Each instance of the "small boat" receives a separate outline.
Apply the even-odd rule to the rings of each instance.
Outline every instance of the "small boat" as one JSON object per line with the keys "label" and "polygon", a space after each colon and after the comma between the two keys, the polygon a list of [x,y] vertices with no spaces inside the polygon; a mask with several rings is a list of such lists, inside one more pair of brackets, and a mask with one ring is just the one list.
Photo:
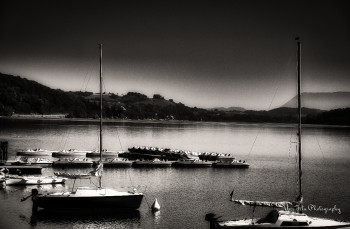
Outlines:
{"label": "small boat", "polygon": [[34,185],[53,184],[61,184],[65,182],[66,180],[66,178],[51,177],[43,176],[8,176],[2,179],[5,184],[8,185]]}
{"label": "small boat", "polygon": [[222,159],[212,164],[213,167],[220,168],[249,168],[250,164],[245,161],[232,159]]}
{"label": "small boat", "polygon": [[128,160],[129,159],[115,158],[108,158],[103,161],[104,168],[105,167],[131,167],[131,166],[133,162]]}
{"label": "small boat", "polygon": [[266,217],[259,219],[254,219],[254,215],[251,219],[235,220],[217,220],[221,217],[216,217],[215,214],[211,213],[206,214],[205,220],[210,221],[210,229],[219,228],[271,228],[269,227],[278,228],[335,228],[350,227],[350,222],[339,222],[334,220],[312,217],[307,216],[303,211],[302,178],[302,152],[301,111],[300,80],[301,64],[300,66],[301,50],[301,45],[298,37],[297,39],[298,61],[297,67],[298,83],[298,129],[297,133],[298,139],[298,183],[297,182],[298,190],[298,196],[294,202],[284,201],[279,202],[261,201],[239,200],[233,200],[233,190],[231,193],[231,201],[236,204],[251,206],[253,207],[253,214],[256,207],[261,207],[284,208],[284,210],[280,210],[272,209]]}
{"label": "small boat", "polygon": [[[119,151],[111,151],[103,150],[102,155],[102,157],[107,158],[111,158],[115,157],[116,158],[118,157],[120,153],[124,153],[123,151],[117,152]],[[86,153],[86,157],[93,158],[101,157],[100,156],[100,152],[98,151],[92,151],[94,152],[90,152]]]}
{"label": "small boat", "polygon": [[170,167],[172,164],[172,162],[170,161],[155,159],[153,160],[138,160],[134,162],[133,162],[132,166],[135,167]]}
{"label": "small boat", "polygon": [[210,167],[212,166],[212,162],[204,160],[194,159],[180,159],[172,164],[172,166],[177,167],[197,167],[195,168],[202,167]]}
{"label": "small boat", "polygon": [[134,146],[130,148],[127,149],[131,152],[134,153],[152,154],[155,155],[163,155],[167,153],[171,149],[167,148],[149,147],[144,147]]}
{"label": "small boat", "polygon": [[52,165],[52,161],[48,159],[44,158],[31,158],[25,157],[21,156],[23,157],[17,157],[16,160],[17,161],[11,162],[11,165],[38,165],[44,167],[48,167]]}
{"label": "small boat", "polygon": [[28,166],[32,164],[26,161],[18,160],[15,161],[7,161],[7,163],[9,163],[11,165],[26,166],[27,165]]}
{"label": "small boat", "polygon": [[60,159],[52,163],[52,167],[91,167],[93,164],[94,163],[90,160],[86,158],[63,158],[65,159]]}
{"label": "small boat", "polygon": [[216,160],[231,160],[236,158],[230,154],[217,154],[216,156]]}
{"label": "small boat", "polygon": [[81,157],[85,157],[87,153],[92,152],[90,151],[82,151],[74,149],[70,149],[68,150],[63,150],[58,152],[54,152],[52,153],[52,157],[63,157],[67,158],[72,157],[72,158]]}
{"label": "small boat", "polygon": [[45,150],[43,149],[38,148],[36,149],[30,149],[19,151],[17,152],[17,156],[34,156],[38,157],[43,156],[51,156],[54,151]]}

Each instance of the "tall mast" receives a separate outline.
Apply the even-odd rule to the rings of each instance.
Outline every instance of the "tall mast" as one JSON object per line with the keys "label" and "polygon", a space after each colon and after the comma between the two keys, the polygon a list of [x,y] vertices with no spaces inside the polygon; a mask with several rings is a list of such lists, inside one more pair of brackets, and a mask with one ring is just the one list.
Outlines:
{"label": "tall mast", "polygon": [[[99,44],[100,56],[100,158],[99,165],[102,165],[102,148],[103,150],[102,141],[102,111],[103,107],[102,102],[102,44]],[[102,178],[100,174],[99,177],[99,188],[102,188]]]}
{"label": "tall mast", "polygon": [[100,56],[100,74],[100,161],[102,161],[102,148],[103,150],[102,141],[102,111],[103,107],[102,102],[102,44],[99,44]]}
{"label": "tall mast", "polygon": [[300,91],[301,77],[301,42],[299,38],[296,38],[297,44],[297,68],[298,88],[298,154],[299,170],[298,175],[299,173],[299,195],[298,200],[302,201],[302,161],[301,152],[302,147],[301,136],[301,95]]}

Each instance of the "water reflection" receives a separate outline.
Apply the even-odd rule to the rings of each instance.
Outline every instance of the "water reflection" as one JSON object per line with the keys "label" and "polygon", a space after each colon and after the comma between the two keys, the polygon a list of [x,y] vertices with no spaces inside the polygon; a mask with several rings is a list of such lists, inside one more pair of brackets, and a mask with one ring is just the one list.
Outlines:
{"label": "water reflection", "polygon": [[62,226],[66,226],[70,227],[73,225],[84,225],[84,227],[112,228],[140,228],[140,212],[137,210],[113,209],[102,209],[94,208],[92,209],[54,209],[56,210],[43,209],[36,211],[33,209],[31,218],[29,223],[33,226],[48,226],[54,224]]}
{"label": "water reflection", "polygon": [[159,225],[161,221],[161,214],[160,210],[156,211],[152,211],[152,215],[154,220],[154,223],[157,225]]}

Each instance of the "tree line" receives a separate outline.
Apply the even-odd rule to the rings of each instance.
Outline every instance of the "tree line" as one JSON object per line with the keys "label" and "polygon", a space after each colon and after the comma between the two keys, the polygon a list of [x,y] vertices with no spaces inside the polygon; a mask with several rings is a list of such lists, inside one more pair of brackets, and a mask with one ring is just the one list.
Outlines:
{"label": "tree line", "polygon": [[[291,108],[279,108],[268,111],[255,111],[251,110],[243,111],[229,111],[211,110],[194,107],[189,107],[181,103],[176,103],[172,99],[167,100],[162,96],[156,93],[151,99],[145,95],[135,92],[130,92],[124,95],[119,95],[110,93],[103,94],[103,117],[111,119],[138,119],[175,120],[204,121],[237,122],[262,122],[297,123],[297,109]],[[10,116],[14,114],[37,114],[41,115],[56,114],[66,114],[66,118],[99,118],[100,114],[99,95],[91,92],[67,92],[57,89],[52,89],[33,81],[17,76],[13,76],[0,73],[0,116]],[[303,115],[302,119],[302,123],[319,124],[350,125],[350,108],[339,109],[328,111],[323,111],[312,109],[302,108]]]}

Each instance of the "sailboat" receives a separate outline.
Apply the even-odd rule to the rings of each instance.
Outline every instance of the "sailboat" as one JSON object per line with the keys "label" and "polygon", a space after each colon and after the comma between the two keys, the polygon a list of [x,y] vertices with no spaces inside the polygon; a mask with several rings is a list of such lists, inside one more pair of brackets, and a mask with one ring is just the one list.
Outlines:
{"label": "sailboat", "polygon": [[[103,166],[102,155],[103,151],[102,144],[102,83],[102,44],[99,45],[100,57],[100,131],[100,157],[99,162],[95,170],[95,172],[90,175],[95,175],[99,178],[99,183],[98,187],[78,187],[74,190],[66,192],[59,192],[42,195],[38,195],[38,207],[49,209],[64,208],[111,208],[134,209],[138,209],[140,206],[144,195],[135,189],[129,192],[123,191],[119,191],[102,187],[102,174]],[[80,178],[80,177],[70,174],[70,177]],[[82,178],[86,178],[85,174]]]}
{"label": "sailboat", "polygon": [[[301,143],[302,145],[301,136],[301,102],[300,89],[301,67],[301,42],[298,37],[296,39],[298,56],[297,66],[298,86],[298,161],[298,176],[299,192],[298,196],[294,202],[284,201],[279,202],[261,201],[237,200],[233,200],[233,191],[231,194],[231,201],[237,204],[252,206],[254,211],[256,207],[270,207],[274,208],[267,216],[260,219],[251,219],[235,220],[217,221],[221,217],[216,217],[215,214],[211,213],[206,214],[205,220],[210,221],[210,229],[219,228],[264,228],[268,227],[285,228],[337,228],[350,227],[350,223],[346,222],[341,222],[333,220],[320,218],[310,217],[303,213],[302,177],[302,165],[301,156],[302,152]],[[275,208],[283,208],[283,210],[276,210]]]}
{"label": "sailboat", "polygon": [[17,175],[9,175],[9,170],[6,168],[2,168],[0,171],[0,184],[4,186],[5,185],[33,185],[54,184],[61,184],[65,182],[66,180],[65,178],[61,178],[54,176],[26,176],[22,175],[22,173],[18,168],[17,171]]}

